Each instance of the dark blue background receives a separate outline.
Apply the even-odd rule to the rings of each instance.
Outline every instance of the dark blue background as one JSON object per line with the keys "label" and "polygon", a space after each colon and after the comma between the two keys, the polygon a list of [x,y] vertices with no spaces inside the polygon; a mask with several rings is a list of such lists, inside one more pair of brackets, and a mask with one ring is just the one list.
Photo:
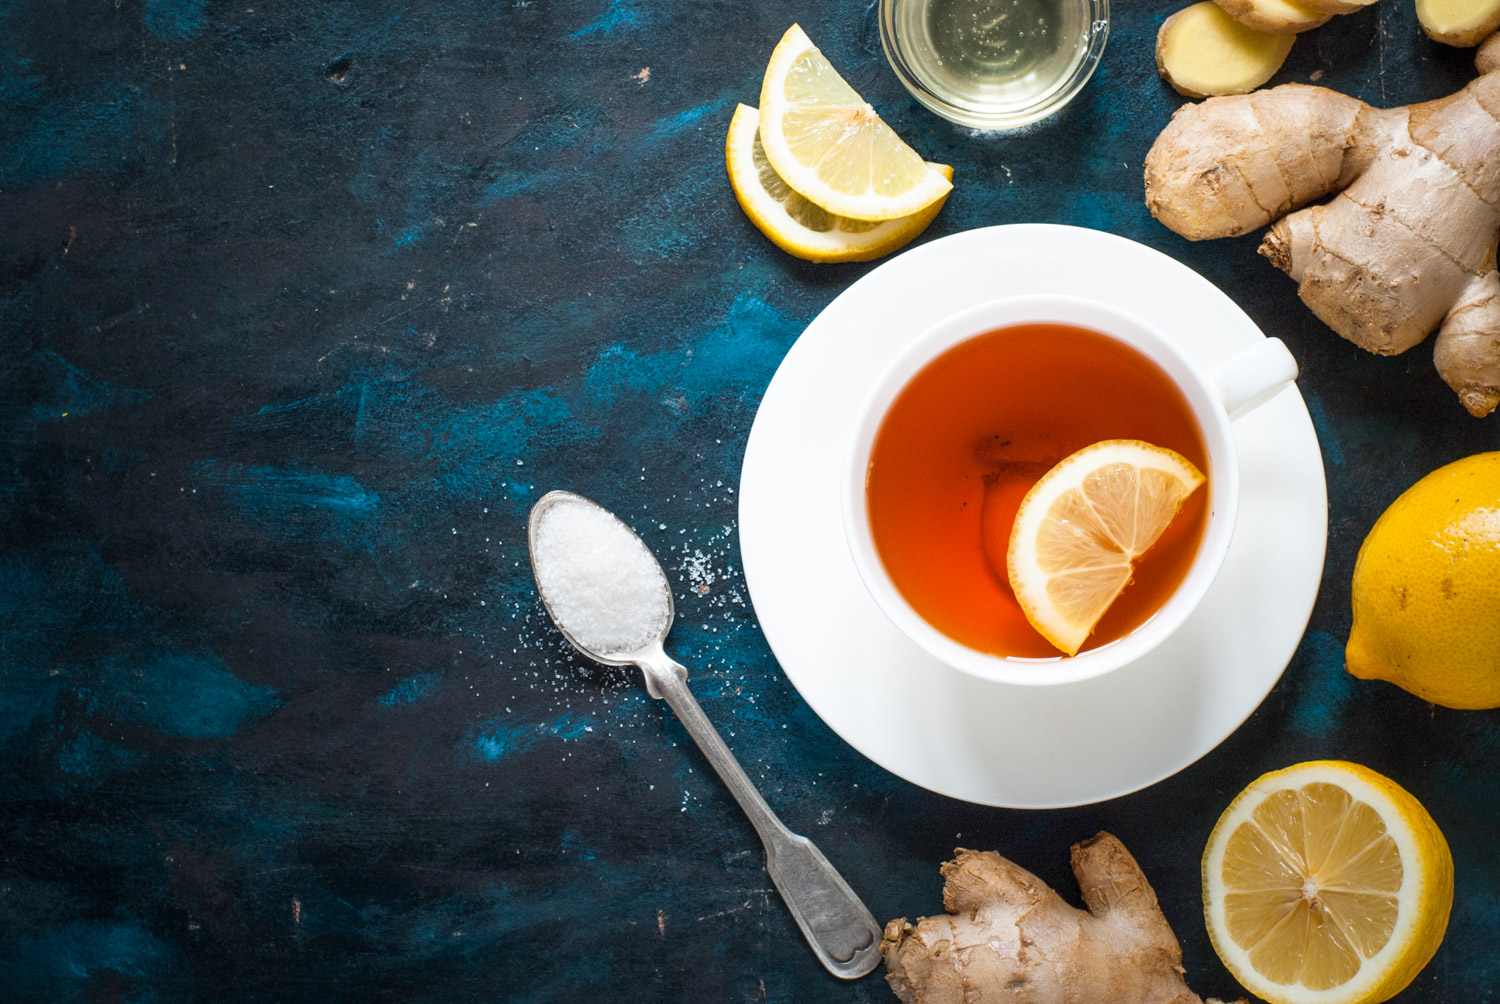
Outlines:
{"label": "dark blue background", "polygon": [[[882,920],[940,910],[938,867],[956,844],[999,849],[1072,895],[1068,844],[1108,827],[1138,855],[1183,943],[1190,982],[1204,996],[1240,993],[1209,947],[1200,916],[1197,857],[1220,809],[1259,772],[1317,756],[1356,759],[1390,775],[1421,797],[1450,838],[1458,870],[1449,937],[1402,1001],[1495,1000],[1500,810],[1496,714],[1447,711],[1341,671],[1353,556],[1375,516],[1430,468],[1500,444],[1500,419],[1471,420],[1434,373],[1427,344],[1393,360],[1366,355],[1322,327],[1247,239],[1192,246],[1151,220],[1142,203],[1143,153],[1181,100],[1157,79],[1151,51],[1158,24],[1178,3],[1119,1],[1100,72],[1070,109],[1022,135],[980,136],[938,121],[905,95],[880,54],[873,4],[514,0],[294,5],[253,0],[11,0],[0,8],[0,914],[0,981],[9,1000],[894,1000],[879,977],[842,985],[821,971],[767,880],[755,836],[673,719],[627,674],[574,660],[542,616],[526,568],[523,517],[542,491],[570,487],[613,507],[642,530],[680,585],[673,644],[710,716],[790,826],[813,837]],[[721,145],[735,102],[755,103],[770,48],[794,19],[922,155],[955,166],[956,191],[924,239],[991,224],[1040,220],[1102,228],[1160,248],[1208,276],[1294,349],[1327,464],[1331,510],[1327,572],[1309,632],[1280,685],[1246,726],[1192,769],[1137,795],[1073,811],[1015,812],[972,806],[919,790],[864,761],[811,714],[769,656],[738,572],[735,484],[751,418],[776,365],[810,318],[871,265],[813,266],[784,256],[743,219],[724,176]],[[1408,0],[1388,0],[1302,37],[1276,82],[1313,79],[1385,104],[1440,97],[1472,78],[1469,56],[1423,39]]]}

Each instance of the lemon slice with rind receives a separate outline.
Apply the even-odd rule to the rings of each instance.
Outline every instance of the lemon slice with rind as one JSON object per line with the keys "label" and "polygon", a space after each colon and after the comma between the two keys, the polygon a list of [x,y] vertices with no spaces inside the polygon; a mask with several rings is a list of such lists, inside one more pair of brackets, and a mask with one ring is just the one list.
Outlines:
{"label": "lemon slice with rind", "polygon": [[[791,189],[770,166],[758,137],[759,111],[742,104],[735,111],[726,141],[726,161],[731,183],[739,203],[754,224],[773,242],[793,256],[816,262],[862,261],[874,259],[900,248],[924,231],[946,201],[946,195],[915,215],[884,221],[855,220],[827,212]],[[948,165],[928,164],[928,168],[950,179],[953,171]]]}
{"label": "lemon slice with rind", "polygon": [[1223,963],[1248,990],[1272,1004],[1377,1004],[1404,989],[1436,952],[1445,931],[1453,897],[1453,863],[1447,843],[1430,814],[1410,793],[1389,779],[1361,765],[1340,761],[1313,761],[1266,774],[1247,787],[1224,812],[1210,836],[1203,858],[1203,895],[1209,936]]}
{"label": "lemon slice with rind", "polygon": [[951,180],[936,172],[881,119],[870,106],[850,87],[795,23],[776,46],[765,72],[760,105],[760,137],[770,164],[789,187],[826,211],[853,219],[876,221],[906,217],[922,211],[951,191]]}
{"label": "lemon slice with rind", "polygon": [[1031,488],[1018,508],[1007,551],[1008,578],[1026,618],[1048,641],[1069,655],[1075,655],[1105,612],[1129,582],[1135,560],[1145,553],[1168,527],[1188,496],[1205,482],[1205,477],[1190,461],[1173,451],[1137,440],[1106,440],[1081,449],[1056,465]]}

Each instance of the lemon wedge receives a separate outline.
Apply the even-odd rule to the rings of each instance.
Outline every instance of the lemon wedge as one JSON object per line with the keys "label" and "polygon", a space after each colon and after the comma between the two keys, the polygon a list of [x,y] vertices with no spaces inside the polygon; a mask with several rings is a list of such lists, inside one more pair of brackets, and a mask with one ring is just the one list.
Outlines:
{"label": "lemon wedge", "polygon": [[879,221],[910,216],[928,208],[952,189],[951,180],[928,166],[845,81],[795,23],[778,43],[767,66],[760,99],[760,138],[770,165],[789,187],[826,211],[856,220]]}
{"label": "lemon wedge", "polygon": [[1104,613],[1130,581],[1134,561],[1152,546],[1171,522],[1188,496],[1205,482],[1205,477],[1188,459],[1170,450],[1137,440],[1105,440],[1082,449],[1058,463],[1029,490],[1018,509],[1006,553],[1009,582],[1028,621],[1051,643],[1069,655],[1075,655]]}
{"label": "lemon wedge", "polygon": [[1444,837],[1424,807],[1397,783],[1361,765],[1340,761],[1314,761],[1269,773],[1250,784],[1226,809],[1211,834],[1203,858],[1203,894],[1207,926],[1213,946],[1228,969],[1249,991],[1272,1004],[1372,1004],[1387,1000],[1409,984],[1437,950],[1447,926],[1454,889],[1453,861]]}
{"label": "lemon wedge", "polygon": [[[947,199],[945,195],[912,216],[883,221],[856,220],[827,212],[791,189],[769,164],[758,136],[759,111],[742,104],[735,111],[726,141],[726,162],[733,191],[746,215],[769,239],[790,254],[813,262],[866,261],[899,249],[925,230]],[[951,179],[952,169],[948,165],[928,164],[929,169]]]}

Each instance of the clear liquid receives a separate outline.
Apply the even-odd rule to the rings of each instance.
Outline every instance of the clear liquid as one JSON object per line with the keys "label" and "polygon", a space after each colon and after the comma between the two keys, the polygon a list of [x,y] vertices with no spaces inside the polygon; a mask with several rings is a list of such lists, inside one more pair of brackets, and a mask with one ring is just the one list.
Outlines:
{"label": "clear liquid", "polygon": [[902,48],[913,73],[944,101],[986,112],[998,112],[1035,105],[1067,81],[1087,53],[1091,20],[1089,0],[906,0],[897,4],[894,29],[903,41]]}

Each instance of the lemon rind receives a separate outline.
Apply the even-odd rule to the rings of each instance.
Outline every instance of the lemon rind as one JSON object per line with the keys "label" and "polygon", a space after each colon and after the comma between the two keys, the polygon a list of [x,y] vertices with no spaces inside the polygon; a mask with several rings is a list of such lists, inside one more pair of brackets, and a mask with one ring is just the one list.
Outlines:
{"label": "lemon rind", "polygon": [[[725,148],[726,166],[734,193],[743,211],[765,236],[787,253],[812,262],[867,261],[886,255],[904,246],[925,231],[945,203],[946,196],[914,216],[882,221],[875,227],[865,232],[830,231],[822,233],[808,229],[790,215],[783,204],[766,193],[756,178],[751,149],[759,123],[758,110],[739,103],[731,121]],[[951,166],[929,163],[929,167],[951,178]]]}
{"label": "lemon rind", "polygon": [[1356,678],[1388,681],[1422,699],[1451,709],[1478,710],[1500,707],[1500,624],[1489,615],[1500,603],[1500,532],[1486,528],[1471,539],[1467,530],[1455,537],[1458,520],[1483,513],[1486,523],[1493,518],[1495,499],[1500,496],[1500,452],[1474,454],[1430,472],[1402,493],[1375,522],[1358,551],[1350,591],[1352,621],[1345,650],[1346,670]]}

